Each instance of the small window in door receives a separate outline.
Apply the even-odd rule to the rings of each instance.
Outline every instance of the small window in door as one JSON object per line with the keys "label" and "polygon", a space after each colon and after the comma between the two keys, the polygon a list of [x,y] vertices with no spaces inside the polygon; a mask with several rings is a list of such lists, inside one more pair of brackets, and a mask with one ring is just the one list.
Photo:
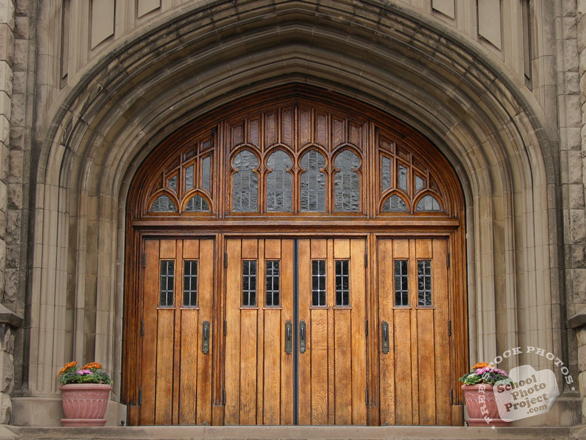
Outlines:
{"label": "small window in door", "polygon": [[184,281],[183,292],[184,300],[183,305],[187,307],[193,307],[197,306],[198,277],[198,260],[185,260],[184,263]]}
{"label": "small window in door", "polygon": [[349,306],[349,260],[336,260],[336,306]]}
{"label": "small window in door", "polygon": [[395,292],[395,306],[400,307],[405,306],[409,306],[408,276],[408,260],[395,260],[394,263]]}
{"label": "small window in door", "polygon": [[312,306],[326,306],[326,260],[312,260]]}
{"label": "small window in door", "polygon": [[272,307],[280,305],[280,261],[276,260],[270,260],[266,262],[266,306]]}
{"label": "small window in door", "polygon": [[418,306],[432,306],[432,290],[431,267],[431,260],[419,260],[418,263]]}
{"label": "small window in door", "polygon": [[169,307],[174,305],[174,260],[162,260],[160,268],[160,307]]}
{"label": "small window in door", "polygon": [[246,307],[249,306],[256,306],[257,302],[256,300],[257,282],[257,260],[244,260],[243,263],[243,285],[242,283],[243,298],[242,305]]}

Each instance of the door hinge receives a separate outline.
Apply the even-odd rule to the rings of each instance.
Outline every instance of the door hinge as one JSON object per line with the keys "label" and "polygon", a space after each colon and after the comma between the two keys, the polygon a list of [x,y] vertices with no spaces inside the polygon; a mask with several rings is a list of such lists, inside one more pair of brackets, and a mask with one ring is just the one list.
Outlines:
{"label": "door hinge", "polygon": [[144,336],[144,320],[141,319],[140,331],[140,335],[143,336]]}
{"label": "door hinge", "polygon": [[450,268],[450,263],[451,257],[450,259],[450,254],[448,251],[447,256],[447,267]]}
{"label": "door hinge", "polygon": [[450,405],[453,405],[453,390],[451,387],[450,392]]}
{"label": "door hinge", "polygon": [[368,267],[368,254],[365,254],[364,257],[364,266],[367,267]]}
{"label": "door hinge", "polygon": [[227,335],[227,320],[224,320],[223,327],[224,336],[225,335]]}
{"label": "door hinge", "polygon": [[448,335],[451,336],[452,334],[452,325],[451,321],[452,320],[448,321]]}
{"label": "door hinge", "polygon": [[225,252],[224,257],[224,267],[227,268],[228,266],[228,254],[229,253]]}
{"label": "door hinge", "polygon": [[142,257],[142,267],[145,268],[146,266],[146,254],[147,253],[143,252]]}
{"label": "door hinge", "polygon": [[142,391],[142,387],[139,387],[138,396],[138,405],[142,405],[143,396]]}
{"label": "door hinge", "polygon": [[365,320],[365,333],[367,337],[368,335],[368,320]]}

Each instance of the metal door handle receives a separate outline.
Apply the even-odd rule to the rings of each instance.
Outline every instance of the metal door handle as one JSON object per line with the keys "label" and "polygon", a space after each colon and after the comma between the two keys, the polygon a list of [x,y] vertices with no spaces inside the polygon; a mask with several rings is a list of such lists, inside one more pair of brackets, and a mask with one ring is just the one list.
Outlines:
{"label": "metal door handle", "polygon": [[382,321],[382,350],[385,355],[389,352],[389,325],[386,321]]}
{"label": "metal door handle", "polygon": [[203,322],[202,343],[202,351],[205,355],[209,353],[209,343],[210,327],[210,323],[209,321],[205,321]]}
{"label": "metal door handle", "polygon": [[292,325],[291,321],[287,321],[286,323],[285,342],[285,349],[286,353],[291,353],[292,351]]}
{"label": "metal door handle", "polygon": [[299,324],[300,337],[299,340],[299,349],[300,353],[304,353],[306,350],[306,325],[305,321],[301,320]]}

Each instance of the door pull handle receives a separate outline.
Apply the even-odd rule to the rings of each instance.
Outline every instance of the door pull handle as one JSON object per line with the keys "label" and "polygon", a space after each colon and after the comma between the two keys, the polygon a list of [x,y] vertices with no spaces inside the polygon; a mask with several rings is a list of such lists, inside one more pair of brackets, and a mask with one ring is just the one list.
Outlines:
{"label": "door pull handle", "polygon": [[285,352],[287,353],[291,353],[292,351],[292,325],[291,321],[287,321],[286,323],[285,340]]}
{"label": "door pull handle", "polygon": [[382,324],[381,328],[382,332],[382,350],[384,354],[388,354],[390,345],[389,340],[389,324],[385,321],[383,321]]}
{"label": "door pull handle", "polygon": [[209,321],[205,321],[203,322],[202,343],[202,351],[204,354],[208,354],[209,352],[210,326],[210,322]]}
{"label": "door pull handle", "polygon": [[299,349],[300,353],[305,353],[306,349],[306,325],[305,321],[301,320],[299,324],[299,330],[300,334],[299,339]]}

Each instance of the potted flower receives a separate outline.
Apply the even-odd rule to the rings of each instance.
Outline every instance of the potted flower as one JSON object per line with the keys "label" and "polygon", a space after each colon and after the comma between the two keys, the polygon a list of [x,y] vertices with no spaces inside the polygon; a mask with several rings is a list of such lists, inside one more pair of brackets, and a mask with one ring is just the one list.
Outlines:
{"label": "potted flower", "polygon": [[[504,388],[508,386],[513,387],[513,382],[504,370],[501,370],[487,363],[482,362],[474,365],[471,372],[462,376],[459,380],[463,382],[462,388],[464,395],[469,418],[466,421],[469,426],[510,426],[512,420],[501,419],[499,413],[497,403],[497,399],[509,399],[509,392],[504,392]],[[495,385],[502,388],[495,394]]]}
{"label": "potted flower", "polygon": [[65,418],[61,420],[63,426],[104,426],[106,422],[104,418],[113,382],[105,372],[101,371],[102,365],[96,362],[89,363],[79,370],[76,362],[69,362],[59,371],[58,378],[61,385],[62,401]]}

